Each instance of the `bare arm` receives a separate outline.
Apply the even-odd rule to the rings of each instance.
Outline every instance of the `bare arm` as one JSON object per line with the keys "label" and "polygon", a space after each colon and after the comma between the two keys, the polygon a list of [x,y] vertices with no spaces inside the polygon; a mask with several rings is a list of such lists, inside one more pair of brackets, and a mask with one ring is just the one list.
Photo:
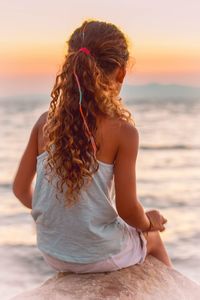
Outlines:
{"label": "bare arm", "polygon": [[116,194],[116,207],[119,215],[125,222],[131,226],[135,227],[144,231],[148,230],[150,226],[149,220],[145,213],[144,209],[137,197],[136,186],[136,173],[135,169],[136,165],[136,160],[138,151],[139,137],[137,129],[133,125],[123,122],[120,129],[119,140],[119,145],[114,167],[115,190]]}
{"label": "bare arm", "polygon": [[12,187],[14,195],[20,200],[22,204],[31,209],[32,209],[32,183],[34,176],[36,172],[36,158],[38,154],[38,120],[32,129],[28,143],[20,161],[16,174],[14,178]]}

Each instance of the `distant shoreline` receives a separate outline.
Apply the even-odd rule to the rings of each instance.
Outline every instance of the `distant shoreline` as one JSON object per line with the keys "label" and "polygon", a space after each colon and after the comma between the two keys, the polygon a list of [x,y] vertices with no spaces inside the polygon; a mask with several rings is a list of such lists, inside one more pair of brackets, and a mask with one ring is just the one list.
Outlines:
{"label": "distant shoreline", "polygon": [[[147,98],[176,98],[180,97],[183,98],[200,98],[200,86],[196,86],[176,84],[167,84],[151,83],[138,85],[132,84],[127,83],[122,86],[121,94],[122,98],[129,100],[132,99],[132,100],[136,99]],[[45,93],[40,92],[36,93],[29,93],[31,94],[23,93],[19,94],[19,93],[3,95],[0,94],[0,101],[7,99],[16,99],[25,99],[29,98],[40,99],[50,99],[50,90]]]}

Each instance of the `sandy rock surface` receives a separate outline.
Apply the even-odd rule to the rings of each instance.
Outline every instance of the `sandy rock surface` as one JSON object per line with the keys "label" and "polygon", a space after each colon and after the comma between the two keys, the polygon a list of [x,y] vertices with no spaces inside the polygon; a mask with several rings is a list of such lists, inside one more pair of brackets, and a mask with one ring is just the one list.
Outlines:
{"label": "sandy rock surface", "polygon": [[148,256],[143,264],[129,267],[118,271],[105,273],[76,274],[59,272],[45,282],[39,287],[16,296],[9,300],[93,300],[99,300],[103,299],[112,300],[130,300],[128,299],[137,300],[200,300],[200,286],[174,269],[170,269],[152,256]]}

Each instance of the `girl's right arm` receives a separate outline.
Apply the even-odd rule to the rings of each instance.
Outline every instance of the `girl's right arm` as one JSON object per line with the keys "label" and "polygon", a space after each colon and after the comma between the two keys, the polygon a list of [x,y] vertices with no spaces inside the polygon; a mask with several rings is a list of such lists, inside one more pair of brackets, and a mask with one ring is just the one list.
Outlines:
{"label": "girl's right arm", "polygon": [[[116,208],[120,217],[128,224],[143,231],[147,231],[150,227],[150,223],[149,219],[145,213],[144,209],[137,197],[136,184],[136,161],[138,150],[139,141],[139,137],[137,129],[132,125],[122,120],[119,132],[119,144],[114,166],[115,196],[116,194]],[[164,225],[160,224],[160,229]]]}

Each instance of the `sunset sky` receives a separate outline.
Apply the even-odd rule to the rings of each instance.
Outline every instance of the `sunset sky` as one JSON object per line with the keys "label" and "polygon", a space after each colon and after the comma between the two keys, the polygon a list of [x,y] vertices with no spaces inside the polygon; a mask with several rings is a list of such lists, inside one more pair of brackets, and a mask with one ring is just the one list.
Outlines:
{"label": "sunset sky", "polygon": [[63,0],[13,0],[0,2],[0,34],[1,38],[0,57],[0,96],[4,95],[48,93],[52,87],[56,74],[62,62],[65,51],[65,43],[74,29],[86,19],[96,19],[114,23],[127,34],[132,43],[131,53],[135,60],[135,65],[126,77],[126,82],[136,85],[154,82],[167,84],[173,83],[196,86],[200,86],[200,0],[170,0],[166,1],[160,0],[137,0],[103,0],[99,1],[91,0],[75,0],[71,1]]}

